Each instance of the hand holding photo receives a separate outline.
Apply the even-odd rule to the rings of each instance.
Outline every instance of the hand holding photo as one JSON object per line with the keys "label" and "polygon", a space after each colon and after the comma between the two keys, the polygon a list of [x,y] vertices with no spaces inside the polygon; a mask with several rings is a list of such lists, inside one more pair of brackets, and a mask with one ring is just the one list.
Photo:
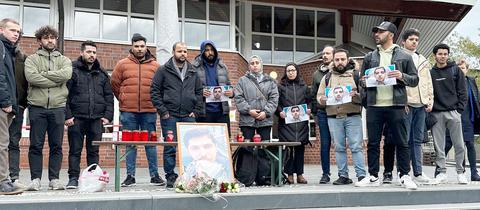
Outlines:
{"label": "hand holding photo", "polygon": [[295,123],[309,120],[309,116],[307,113],[307,105],[305,104],[299,104],[301,105],[296,105],[288,107],[284,107],[283,109],[283,113],[284,111],[286,115],[285,122],[287,124]]}
{"label": "hand holding photo", "polygon": [[394,70],[395,70],[395,65],[389,65],[387,66],[383,66],[371,68],[366,70],[364,74],[368,76],[366,80],[366,86],[369,87],[387,86],[396,85],[397,83],[396,78],[392,78],[388,77],[388,73]]}
{"label": "hand holding photo", "polygon": [[326,93],[327,99],[326,105],[338,105],[346,103],[350,103],[352,100],[350,93],[352,89],[351,86],[337,86],[333,88],[326,88],[325,95]]}
{"label": "hand holding photo", "polygon": [[206,86],[205,89],[207,89],[211,94],[207,97],[206,98],[206,103],[217,102],[229,101],[231,99],[224,94],[224,93],[227,89],[228,90],[232,89],[232,87],[227,85],[224,86]]}

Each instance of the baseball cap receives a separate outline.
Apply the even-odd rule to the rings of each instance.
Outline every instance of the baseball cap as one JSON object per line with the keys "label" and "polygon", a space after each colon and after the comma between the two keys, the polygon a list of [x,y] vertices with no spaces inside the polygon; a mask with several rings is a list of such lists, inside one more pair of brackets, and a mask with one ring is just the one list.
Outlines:
{"label": "baseball cap", "polygon": [[388,21],[385,21],[383,22],[379,25],[372,28],[372,32],[376,33],[379,30],[388,31],[394,34],[396,33],[397,29],[397,27],[392,23]]}

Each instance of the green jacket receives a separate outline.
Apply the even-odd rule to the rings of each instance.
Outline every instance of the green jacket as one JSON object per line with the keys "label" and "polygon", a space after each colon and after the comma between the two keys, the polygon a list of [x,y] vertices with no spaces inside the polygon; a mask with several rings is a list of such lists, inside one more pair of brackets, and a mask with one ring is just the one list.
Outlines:
{"label": "green jacket", "polygon": [[64,56],[58,51],[49,52],[44,49],[39,49],[33,55],[28,56],[25,62],[25,76],[28,82],[28,93],[27,100],[29,105],[42,107],[48,109],[65,107],[68,94],[68,90],[65,83],[72,77],[72,65],[70,59]]}

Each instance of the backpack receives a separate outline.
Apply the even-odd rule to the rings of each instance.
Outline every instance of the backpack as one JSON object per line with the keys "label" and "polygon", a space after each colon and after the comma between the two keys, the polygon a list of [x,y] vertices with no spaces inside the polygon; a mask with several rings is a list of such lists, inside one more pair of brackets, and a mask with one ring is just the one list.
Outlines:
{"label": "backpack", "polygon": [[255,151],[251,149],[248,149],[244,147],[240,147],[233,153],[232,157],[234,170],[234,175],[236,179],[247,187],[251,186],[256,180],[258,163],[257,162],[257,155]]}
{"label": "backpack", "polygon": [[[355,85],[356,85],[358,89],[359,86],[359,84],[360,76],[359,71],[355,70],[354,69],[353,73]],[[328,87],[330,78],[331,78],[332,72],[330,71],[324,76],[325,78],[325,83],[326,85],[324,86]]]}

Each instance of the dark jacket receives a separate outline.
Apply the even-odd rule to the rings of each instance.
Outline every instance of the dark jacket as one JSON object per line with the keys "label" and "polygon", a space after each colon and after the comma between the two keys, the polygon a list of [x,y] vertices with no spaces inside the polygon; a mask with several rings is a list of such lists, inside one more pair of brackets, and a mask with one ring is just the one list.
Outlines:
{"label": "dark jacket", "polygon": [[157,70],[153,78],[151,86],[151,93],[152,101],[160,116],[164,116],[167,112],[170,116],[177,117],[186,117],[193,112],[197,117],[203,109],[203,91],[202,82],[190,63],[186,61],[183,68],[183,71],[187,71],[184,80],[182,81],[180,76],[175,68],[173,58],[170,58],[166,63]]}
{"label": "dark jacket", "polygon": [[[286,107],[303,104],[309,104],[311,101],[311,97],[310,91],[308,87],[302,79],[297,75],[297,79],[293,80],[289,80],[286,78],[281,81],[278,87],[279,96],[279,100],[276,115],[283,111],[283,108]],[[294,141],[301,142],[306,145],[309,141],[309,132],[308,121],[299,122],[290,124],[285,124],[285,119],[280,117],[279,118],[278,133],[280,141]]]}
{"label": "dark jacket", "polygon": [[[323,64],[317,67],[319,68],[314,72],[312,86],[312,90],[311,91],[313,96],[315,96],[317,93],[321,82],[323,77],[330,71],[330,67]],[[312,100],[311,106],[312,112],[312,113],[316,114],[318,112],[326,112],[325,109],[326,108],[325,105],[320,105],[316,100]]]}
{"label": "dark jacket", "polygon": [[24,71],[25,65],[25,61],[27,57],[21,50],[17,47],[15,54],[15,75],[16,81],[17,97],[18,105],[23,108],[26,108],[28,105],[27,101],[27,97],[28,83],[25,77],[25,73]]}
{"label": "dark jacket", "polygon": [[73,69],[72,78],[67,83],[69,94],[67,99],[65,119],[69,119],[73,117],[77,118],[94,119],[105,118],[113,122],[113,107],[114,105],[112,88],[111,87],[109,75],[102,69],[98,60],[95,60],[91,69],[86,65],[81,56],[77,60],[72,63]]}
{"label": "dark jacket", "polygon": [[2,35],[0,35],[0,96],[0,108],[6,108],[12,106],[12,114],[16,114],[18,110],[18,105],[16,95],[16,86],[14,70],[15,70],[14,64],[15,54],[15,45],[9,41]]}
{"label": "dark jacket", "polygon": [[475,135],[480,133],[480,108],[479,93],[477,85],[474,77],[466,76],[466,86],[468,92],[468,87],[469,85],[472,89],[472,99],[474,99],[470,101],[470,98],[467,91],[467,104],[465,109],[463,113],[462,114],[462,124],[464,135],[464,141],[466,140],[465,135],[467,127],[465,122],[464,121],[466,120],[471,121],[470,117],[471,110],[467,110],[472,108],[471,105],[473,106],[473,123],[474,127],[473,127]]}
{"label": "dark jacket", "polygon": [[442,68],[438,68],[436,65],[430,70],[434,91],[434,99],[433,112],[450,111],[456,110],[461,114],[465,108],[467,97],[465,78],[464,74],[457,65],[453,62],[448,62],[446,67]]}
{"label": "dark jacket", "polygon": [[[411,56],[399,47],[398,46],[393,49],[393,53],[392,57],[391,64],[395,64],[396,69],[403,73],[403,79],[397,79],[397,84],[393,86],[393,106],[403,106],[407,105],[407,99],[406,86],[413,87],[417,86],[419,81],[416,68],[413,61]],[[361,72],[361,77],[362,79],[367,69],[376,67],[380,66],[380,57],[379,50],[375,48],[375,50],[367,54],[364,58],[363,64]],[[360,83],[363,89],[362,94],[363,105],[366,107],[375,105],[376,101],[377,87],[366,87],[364,79]]]}
{"label": "dark jacket", "polygon": [[[202,82],[202,86],[208,86],[206,82],[205,62],[204,61],[203,54],[205,49],[205,45],[209,44],[212,45],[216,55],[216,61],[215,65],[216,67],[217,81],[219,86],[231,85],[228,75],[228,67],[224,64],[223,60],[218,57],[218,53],[213,42],[209,41],[204,41],[201,46],[201,52],[195,59],[192,63],[193,68],[194,68]],[[229,114],[230,109],[227,101],[222,102],[222,108],[223,114]],[[205,107],[200,114],[200,118],[205,116]],[[205,103],[205,99],[203,96],[203,100]]]}

